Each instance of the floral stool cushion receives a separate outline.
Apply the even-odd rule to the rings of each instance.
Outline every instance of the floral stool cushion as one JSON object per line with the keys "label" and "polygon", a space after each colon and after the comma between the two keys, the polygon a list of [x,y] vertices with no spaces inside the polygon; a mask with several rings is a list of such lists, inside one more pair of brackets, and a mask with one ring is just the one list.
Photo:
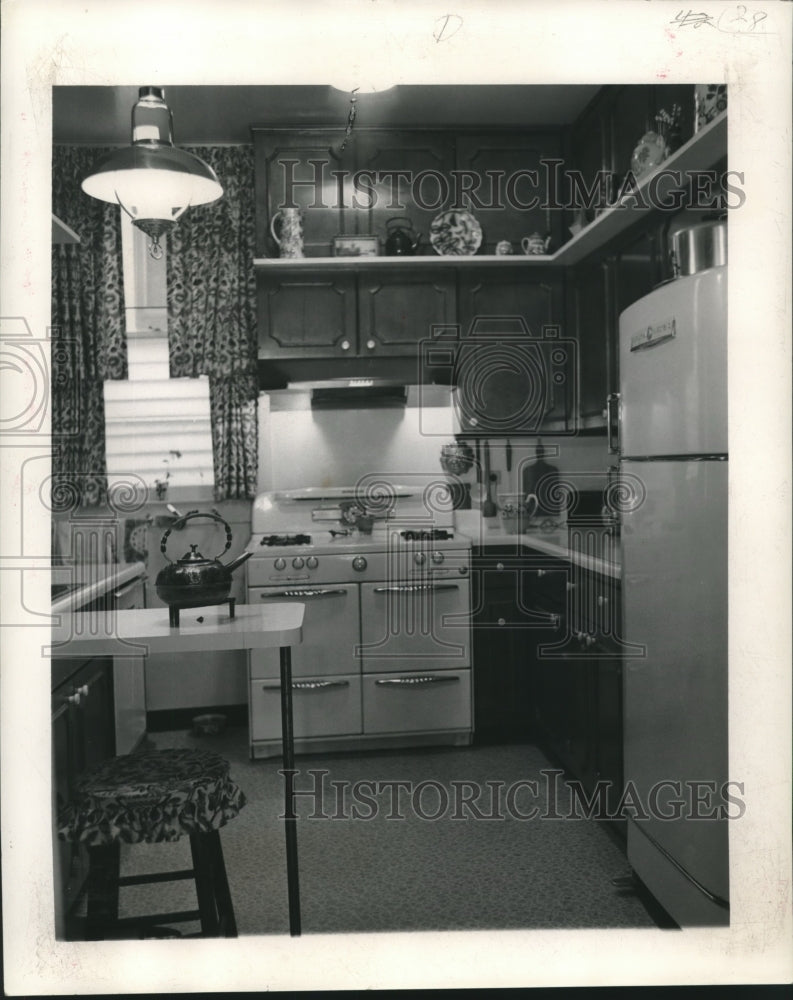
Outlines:
{"label": "floral stool cushion", "polygon": [[177,841],[182,836],[216,831],[236,816],[246,803],[244,793],[230,777],[228,761],[214,752],[188,749],[166,749],[144,752],[108,759],[84,776],[78,784],[74,798],[59,816],[58,833],[60,839],[94,846],[122,842],[127,844]]}

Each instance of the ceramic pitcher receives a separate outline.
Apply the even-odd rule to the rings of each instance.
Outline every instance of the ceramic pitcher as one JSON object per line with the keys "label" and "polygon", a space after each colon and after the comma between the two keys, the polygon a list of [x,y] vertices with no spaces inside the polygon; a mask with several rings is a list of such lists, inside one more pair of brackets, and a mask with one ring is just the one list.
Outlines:
{"label": "ceramic pitcher", "polygon": [[270,230],[272,236],[279,249],[280,258],[300,258],[304,257],[303,248],[303,230],[301,210],[297,208],[284,208],[274,214],[271,221]]}

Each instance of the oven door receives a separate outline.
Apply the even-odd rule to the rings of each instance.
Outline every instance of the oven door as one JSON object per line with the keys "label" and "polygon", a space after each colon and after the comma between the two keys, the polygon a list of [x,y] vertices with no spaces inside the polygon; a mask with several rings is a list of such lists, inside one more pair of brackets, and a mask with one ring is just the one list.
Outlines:
{"label": "oven door", "polygon": [[470,584],[468,578],[396,584],[361,584],[361,602],[362,668],[364,672],[385,672],[463,668],[470,665]]}
{"label": "oven door", "polygon": [[[292,676],[298,678],[360,673],[360,662],[358,648],[360,644],[359,584],[340,584],[288,587],[250,587],[248,593],[248,604],[274,604],[288,602],[304,603],[303,642],[292,649]],[[280,678],[279,649],[258,649],[250,652],[251,678]]]}

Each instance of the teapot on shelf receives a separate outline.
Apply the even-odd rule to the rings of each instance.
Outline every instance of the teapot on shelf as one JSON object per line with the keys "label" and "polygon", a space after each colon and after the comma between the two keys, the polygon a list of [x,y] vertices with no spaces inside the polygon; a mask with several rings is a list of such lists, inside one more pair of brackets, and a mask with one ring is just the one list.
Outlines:
{"label": "teapot on shelf", "polygon": [[393,217],[387,221],[386,228],[387,234],[385,244],[385,253],[389,256],[410,256],[414,255],[418,247],[422,235],[414,230],[411,221],[406,217]]}
{"label": "teapot on shelf", "polygon": [[522,239],[521,244],[524,254],[529,255],[543,255],[548,253],[550,248],[551,238],[550,234],[543,238],[540,233],[536,232]]}

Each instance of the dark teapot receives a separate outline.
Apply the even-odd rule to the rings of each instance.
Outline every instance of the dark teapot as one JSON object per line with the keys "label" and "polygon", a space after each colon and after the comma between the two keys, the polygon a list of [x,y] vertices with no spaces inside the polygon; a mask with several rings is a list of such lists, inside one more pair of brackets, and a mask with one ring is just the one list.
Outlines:
{"label": "dark teapot", "polygon": [[161,540],[160,549],[170,564],[159,571],[155,584],[156,592],[162,601],[172,607],[190,608],[222,603],[228,599],[232,582],[232,573],[253,554],[247,550],[227,564],[220,563],[219,558],[207,559],[199,553],[196,545],[191,545],[189,551],[175,563],[167,556],[166,550],[168,538],[173,529],[182,529],[189,520],[201,517],[213,519],[224,525],[226,530],[226,544],[222,554],[230,548],[232,541],[232,534],[229,524],[217,513],[203,513],[196,510],[179,517],[165,532]]}
{"label": "dark teapot", "polygon": [[385,253],[389,256],[410,256],[415,254],[422,234],[414,232],[411,221],[406,217],[395,217],[388,220],[386,224],[387,235],[385,243]]}

